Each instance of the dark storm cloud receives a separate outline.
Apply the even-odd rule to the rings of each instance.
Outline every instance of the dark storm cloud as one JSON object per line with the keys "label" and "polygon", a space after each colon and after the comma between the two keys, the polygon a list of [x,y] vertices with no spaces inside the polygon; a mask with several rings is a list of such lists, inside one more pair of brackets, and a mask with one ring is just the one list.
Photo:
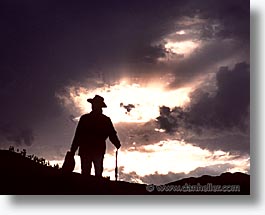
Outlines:
{"label": "dark storm cloud", "polygon": [[175,81],[171,83],[171,88],[176,88],[192,82],[201,76],[206,75],[212,72],[211,70],[217,67],[220,62],[228,60],[235,57],[239,53],[244,52],[237,41],[233,42],[229,41],[214,41],[216,42],[211,42],[196,50],[187,58],[185,58],[174,65],[172,65],[172,70],[175,76]]}
{"label": "dark storm cloud", "polygon": [[186,138],[186,141],[189,142],[193,143],[194,145],[198,146],[203,149],[207,149],[212,151],[216,150],[220,150],[227,151],[233,153],[245,154],[249,154],[250,150],[250,138],[249,134],[244,134],[237,132],[224,132],[216,133],[219,131],[215,131],[215,134],[210,133],[210,135],[207,131],[203,131],[201,135],[196,134]]}
{"label": "dark storm cloud", "polygon": [[136,180],[140,178],[135,171],[131,172],[128,174],[124,173],[124,166],[120,166],[119,169],[119,179],[124,180],[122,181],[135,182],[133,183],[137,182],[135,183],[140,182]]}
{"label": "dark storm cloud", "polygon": [[150,121],[146,123],[119,123],[115,124],[115,127],[118,133],[120,139],[123,144],[123,149],[129,149],[130,147],[134,147],[134,150],[141,150],[137,147],[140,147],[144,145],[154,144],[158,142],[162,139],[165,139],[166,133],[165,135],[162,133],[155,131],[156,126],[157,126],[155,121]]}
{"label": "dark storm cloud", "polygon": [[221,25],[220,31],[218,31],[217,35],[213,34],[213,28],[205,28],[203,36],[206,38],[218,37],[223,38],[235,38],[241,40],[242,42],[249,43],[250,31],[250,1],[231,1],[227,0],[223,1],[216,1],[206,0],[202,2],[205,4],[201,4],[202,1],[194,1],[191,3],[190,8],[199,8],[201,17],[207,19],[218,20],[222,26]]}
{"label": "dark storm cloud", "polygon": [[205,92],[198,88],[191,96],[191,106],[185,110],[183,108],[177,107],[171,110],[167,107],[160,107],[160,117],[158,117],[158,121],[160,124],[162,129],[164,129],[168,132],[178,128],[177,121],[184,121],[191,126],[196,126],[206,128],[228,129],[231,128],[236,127],[242,130],[246,129],[245,119],[249,116],[250,92],[250,76],[249,65],[245,63],[239,63],[231,70],[227,67],[221,67],[216,76],[216,82],[217,90],[212,97],[209,92]]}
{"label": "dark storm cloud", "polygon": [[119,66],[127,62],[135,64],[152,63],[158,57],[163,55],[163,48],[159,46],[151,46],[152,41],[170,31],[174,18],[178,13],[180,0],[177,4],[173,2],[155,2],[151,1],[131,2],[117,1],[100,3],[83,1],[76,3],[68,1],[40,1],[36,2],[28,1],[0,1],[0,21],[1,29],[0,42],[1,46],[0,61],[1,88],[0,93],[1,105],[1,118],[5,121],[15,124],[37,123],[48,120],[61,114],[61,109],[54,94],[69,84],[75,82],[83,82],[88,77],[101,79],[100,72],[105,82],[115,81],[119,76]]}
{"label": "dark storm cloud", "polygon": [[202,39],[206,39],[206,40],[218,38],[221,39],[228,39],[235,38],[244,42],[249,43],[250,31],[250,1],[245,1],[237,0],[233,1],[227,0],[222,1],[214,0],[202,0],[198,1],[187,1],[187,4],[182,6],[182,15],[186,18],[198,18],[202,21],[203,20],[207,22],[194,23],[188,22],[183,22],[183,18],[181,24],[177,26],[177,30],[185,30],[196,29],[200,34],[196,35]]}
{"label": "dark storm cloud", "polygon": [[[250,93],[250,77],[249,64],[243,63],[237,63],[234,68],[230,70],[228,67],[221,67],[216,75],[216,84],[217,90],[212,94],[201,89],[197,89],[191,96],[191,102],[189,107],[185,108],[176,107],[172,109],[164,106],[160,108],[160,116],[157,118],[160,128],[165,130],[168,133],[173,133],[178,132],[182,133],[184,139],[189,140],[198,140],[197,143],[206,143],[212,147],[221,147],[228,150],[228,145],[230,145],[230,149],[240,149],[244,151],[249,151],[249,115]],[[206,137],[210,130],[214,131],[216,137],[206,138]],[[197,135],[190,139],[184,134],[187,133],[193,132]],[[219,133],[224,134],[223,131],[230,131],[230,133],[226,133],[226,137],[220,138]],[[239,140],[243,140],[240,145],[236,144]],[[204,141],[200,140],[200,136],[204,136]],[[229,144],[233,141],[233,145]]]}
{"label": "dark storm cloud", "polygon": [[175,74],[176,78],[171,87],[175,88],[190,83],[203,75],[210,73],[212,69],[222,65],[226,60],[230,63],[241,61],[249,62],[250,36],[250,9],[249,2],[235,1],[215,1],[206,0],[202,1],[189,1],[189,3],[185,5],[183,10],[187,13],[177,23],[176,28],[179,30],[185,30],[187,33],[183,35],[171,35],[171,40],[181,41],[184,40],[191,40],[202,43],[188,58],[182,58],[176,63],[169,66],[171,71]]}
{"label": "dark storm cloud", "polygon": [[0,126],[0,136],[4,137],[4,141],[8,141],[6,142],[11,145],[14,144],[15,144],[18,146],[24,145],[29,146],[31,146],[34,140],[33,130],[26,128],[16,129],[18,128],[13,126],[7,125],[4,126]]}
{"label": "dark storm cloud", "polygon": [[126,105],[122,103],[120,103],[120,107],[122,107],[126,110],[126,114],[130,113],[130,112],[134,107],[135,109],[135,105],[131,104]]}

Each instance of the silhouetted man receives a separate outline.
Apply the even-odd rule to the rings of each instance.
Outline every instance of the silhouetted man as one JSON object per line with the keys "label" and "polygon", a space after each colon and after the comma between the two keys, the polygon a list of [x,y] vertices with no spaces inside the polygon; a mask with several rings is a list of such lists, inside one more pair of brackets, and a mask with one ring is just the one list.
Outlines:
{"label": "silhouetted man", "polygon": [[87,175],[91,174],[92,161],[93,162],[95,171],[95,175],[101,177],[103,170],[103,162],[104,156],[106,149],[106,140],[109,136],[110,141],[119,149],[121,145],[116,132],[110,118],[102,114],[102,109],[107,107],[104,102],[104,98],[98,95],[97,95],[92,99],[88,99],[86,100],[92,104],[92,110],[89,114],[82,115],[78,124],[76,131],[71,148],[71,152],[74,154],[79,146],[79,153],[81,160],[81,164],[82,174]]}

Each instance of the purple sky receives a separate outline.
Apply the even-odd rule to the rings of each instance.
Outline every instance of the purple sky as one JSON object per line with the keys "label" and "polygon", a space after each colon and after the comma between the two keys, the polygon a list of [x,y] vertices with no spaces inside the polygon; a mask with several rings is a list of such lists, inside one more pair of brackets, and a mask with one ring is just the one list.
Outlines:
{"label": "purple sky", "polygon": [[[130,169],[120,174],[125,180],[138,179],[145,183],[165,181],[191,175],[216,174],[233,169],[237,160],[249,160],[250,139],[249,135],[250,71],[249,62],[250,40],[250,14],[249,1],[232,0],[150,1],[108,1],[99,3],[83,1],[25,1],[0,1],[0,24],[1,28],[0,43],[0,96],[1,100],[0,143],[1,148],[7,148],[11,145],[20,148],[26,148],[29,153],[38,155],[51,160],[61,160],[70,146],[76,126],[76,118],[82,113],[68,93],[70,88],[77,98],[82,91],[88,93],[120,85],[123,78],[128,78],[129,84],[133,83],[145,88],[152,78],[161,80],[166,93],[185,88],[191,89],[189,95],[190,101],[185,107],[181,107],[173,98],[170,104],[161,102],[156,106],[158,115],[143,123],[118,122],[115,126],[122,141],[124,153],[130,153],[135,143],[139,151],[143,153],[150,147],[167,140],[170,147],[173,141],[181,139],[186,143],[192,144],[196,149],[209,150],[210,162],[219,161],[191,169],[187,172],[174,171],[174,166],[165,173],[159,170],[144,174]],[[118,109],[133,114],[146,104],[120,97]],[[121,170],[127,168],[124,160]],[[111,155],[113,149],[110,145],[109,154]],[[152,156],[159,156],[158,151]],[[221,157],[226,156],[225,162]]]}

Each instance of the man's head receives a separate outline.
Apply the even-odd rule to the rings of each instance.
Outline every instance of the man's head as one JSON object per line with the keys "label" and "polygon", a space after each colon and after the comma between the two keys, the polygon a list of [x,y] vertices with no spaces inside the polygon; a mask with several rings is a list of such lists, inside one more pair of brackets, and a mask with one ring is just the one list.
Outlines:
{"label": "man's head", "polygon": [[101,110],[102,108],[106,108],[107,106],[104,101],[104,98],[98,95],[94,95],[96,96],[92,99],[88,99],[86,100],[92,104],[92,110]]}

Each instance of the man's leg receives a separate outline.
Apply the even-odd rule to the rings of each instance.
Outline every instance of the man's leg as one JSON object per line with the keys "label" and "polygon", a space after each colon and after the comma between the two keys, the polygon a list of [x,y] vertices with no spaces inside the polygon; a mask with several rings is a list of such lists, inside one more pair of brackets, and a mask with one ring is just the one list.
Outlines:
{"label": "man's leg", "polygon": [[95,176],[102,177],[103,169],[103,165],[104,153],[100,153],[100,154],[94,156],[93,159],[94,166],[95,172]]}
{"label": "man's leg", "polygon": [[87,176],[91,175],[92,159],[92,157],[88,155],[83,155],[81,156],[80,157],[81,161],[81,165],[82,175],[87,175]]}

